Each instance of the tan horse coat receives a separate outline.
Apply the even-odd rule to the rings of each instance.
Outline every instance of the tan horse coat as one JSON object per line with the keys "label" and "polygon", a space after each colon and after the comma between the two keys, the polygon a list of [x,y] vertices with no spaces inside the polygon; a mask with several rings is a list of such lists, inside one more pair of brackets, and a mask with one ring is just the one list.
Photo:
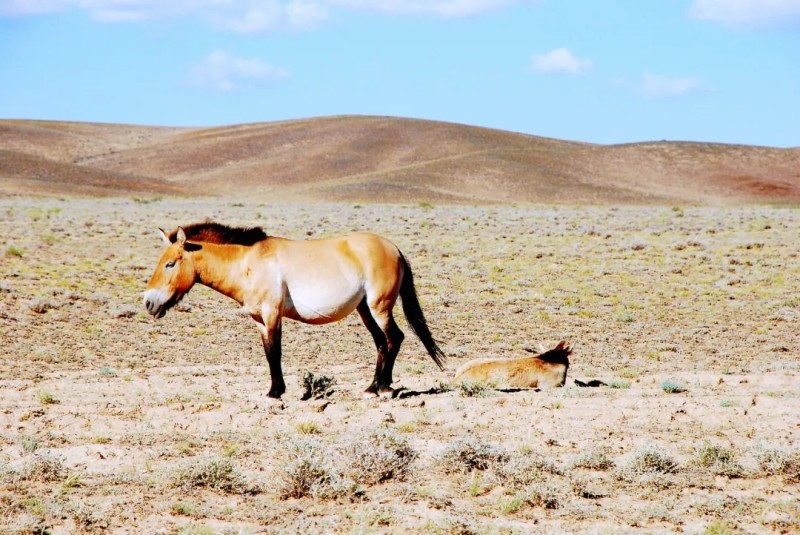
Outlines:
{"label": "tan horse coat", "polygon": [[339,321],[356,310],[373,338],[378,354],[374,379],[365,392],[366,396],[393,395],[391,384],[394,363],[404,336],[394,319],[393,308],[399,296],[408,323],[436,364],[443,369],[443,354],[428,327],[417,297],[410,265],[397,247],[385,238],[369,233],[360,233],[320,240],[298,241],[268,236],[259,228],[237,228],[206,221],[180,228],[168,234],[162,230],[161,234],[166,246],[144,293],[143,302],[149,313],[157,318],[163,317],[196,283],[203,284],[235,300],[255,322],[260,331],[272,379],[269,397],[278,398],[285,392],[281,363],[281,330],[283,317],[313,325]]}
{"label": "tan horse coat", "polygon": [[562,387],[565,383],[569,362],[568,358],[572,351],[571,347],[563,340],[554,348],[541,354],[528,357],[516,358],[493,358],[476,359],[465,364],[456,371],[453,381],[462,383],[466,382],[485,383],[497,388],[533,388]]}

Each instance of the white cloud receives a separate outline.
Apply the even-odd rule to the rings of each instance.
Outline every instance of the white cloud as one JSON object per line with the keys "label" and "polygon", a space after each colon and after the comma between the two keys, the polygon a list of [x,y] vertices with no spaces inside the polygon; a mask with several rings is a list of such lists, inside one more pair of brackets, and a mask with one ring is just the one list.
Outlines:
{"label": "white cloud", "polygon": [[264,81],[285,79],[289,77],[289,73],[286,69],[274,66],[258,59],[245,59],[236,57],[223,50],[217,50],[208,55],[204,60],[192,66],[189,75],[189,82],[194,85],[208,87],[221,91],[230,91],[236,89],[241,81],[246,80]]}
{"label": "white cloud", "polygon": [[536,0],[393,0],[323,0],[333,5],[349,9],[379,12],[390,14],[411,15],[431,15],[444,18],[464,17],[488,12],[507,7],[511,5],[523,3],[539,3]]}
{"label": "white cloud", "polygon": [[28,16],[41,15],[61,11],[72,6],[77,5],[77,0],[3,0],[0,4],[0,16]]}
{"label": "white cloud", "polygon": [[648,99],[660,99],[684,96],[689,94],[708,90],[698,79],[689,77],[685,78],[674,78],[645,72],[643,75],[641,82],[635,87],[635,91],[641,96]]}
{"label": "white cloud", "polygon": [[328,7],[323,2],[310,0],[292,0],[288,2],[281,2],[277,0],[253,0],[249,1],[233,0],[224,3],[205,0],[215,4],[207,10],[207,16],[218,27],[238,33],[257,33],[278,30],[309,30],[318,27],[330,18]]}
{"label": "white cloud", "polygon": [[366,11],[391,15],[420,15],[447,18],[476,15],[523,3],[534,4],[542,0],[168,0],[0,0],[0,16],[31,16],[64,11],[68,9],[81,9],[89,12],[94,19],[107,22],[136,22],[198,15],[205,18],[218,27],[238,33],[252,33],[279,30],[307,30],[316,28],[330,19],[332,10]]}
{"label": "white cloud", "polygon": [[534,55],[532,59],[532,68],[536,71],[553,74],[566,74],[577,75],[587,73],[592,67],[592,63],[590,60],[577,57],[567,48],[559,48],[548,52]]}
{"label": "white cloud", "polygon": [[691,17],[696,19],[723,23],[735,26],[760,27],[773,26],[800,27],[800,0],[694,0],[688,12]]}

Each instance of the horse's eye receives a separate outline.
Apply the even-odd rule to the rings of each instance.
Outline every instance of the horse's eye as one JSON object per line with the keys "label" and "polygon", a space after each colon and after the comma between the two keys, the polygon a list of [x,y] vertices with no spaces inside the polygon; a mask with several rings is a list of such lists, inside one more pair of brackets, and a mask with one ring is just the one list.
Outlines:
{"label": "horse's eye", "polygon": [[167,269],[171,268],[175,266],[176,262],[175,260],[171,260],[165,264],[165,268]]}

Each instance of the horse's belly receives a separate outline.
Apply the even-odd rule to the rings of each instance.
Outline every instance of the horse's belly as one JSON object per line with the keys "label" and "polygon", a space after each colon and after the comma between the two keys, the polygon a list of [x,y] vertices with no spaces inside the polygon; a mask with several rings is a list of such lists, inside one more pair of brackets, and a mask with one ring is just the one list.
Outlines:
{"label": "horse's belly", "polygon": [[350,314],[364,297],[364,289],[354,288],[338,288],[333,290],[303,291],[289,291],[286,299],[284,316],[307,323],[316,324],[327,323],[340,320]]}

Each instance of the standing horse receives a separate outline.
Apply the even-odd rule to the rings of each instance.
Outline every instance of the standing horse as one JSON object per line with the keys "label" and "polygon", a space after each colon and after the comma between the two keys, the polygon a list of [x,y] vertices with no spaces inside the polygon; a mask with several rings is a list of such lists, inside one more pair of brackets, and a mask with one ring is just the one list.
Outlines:
{"label": "standing horse", "polygon": [[408,323],[438,367],[443,370],[443,355],[428,327],[417,297],[410,265],[396,246],[384,238],[373,234],[361,233],[327,239],[299,241],[269,236],[260,228],[236,228],[212,222],[205,222],[178,228],[169,234],[159,229],[166,246],[144,293],[144,307],[156,318],[160,318],[186,294],[197,281],[237,301],[256,323],[260,331],[271,376],[270,397],[279,399],[286,390],[281,367],[281,330],[283,317],[311,324],[323,324],[342,320],[355,309],[372,336],[378,352],[374,379],[364,392],[365,397],[390,396],[394,362],[404,337],[393,317],[393,309],[399,294]]}

